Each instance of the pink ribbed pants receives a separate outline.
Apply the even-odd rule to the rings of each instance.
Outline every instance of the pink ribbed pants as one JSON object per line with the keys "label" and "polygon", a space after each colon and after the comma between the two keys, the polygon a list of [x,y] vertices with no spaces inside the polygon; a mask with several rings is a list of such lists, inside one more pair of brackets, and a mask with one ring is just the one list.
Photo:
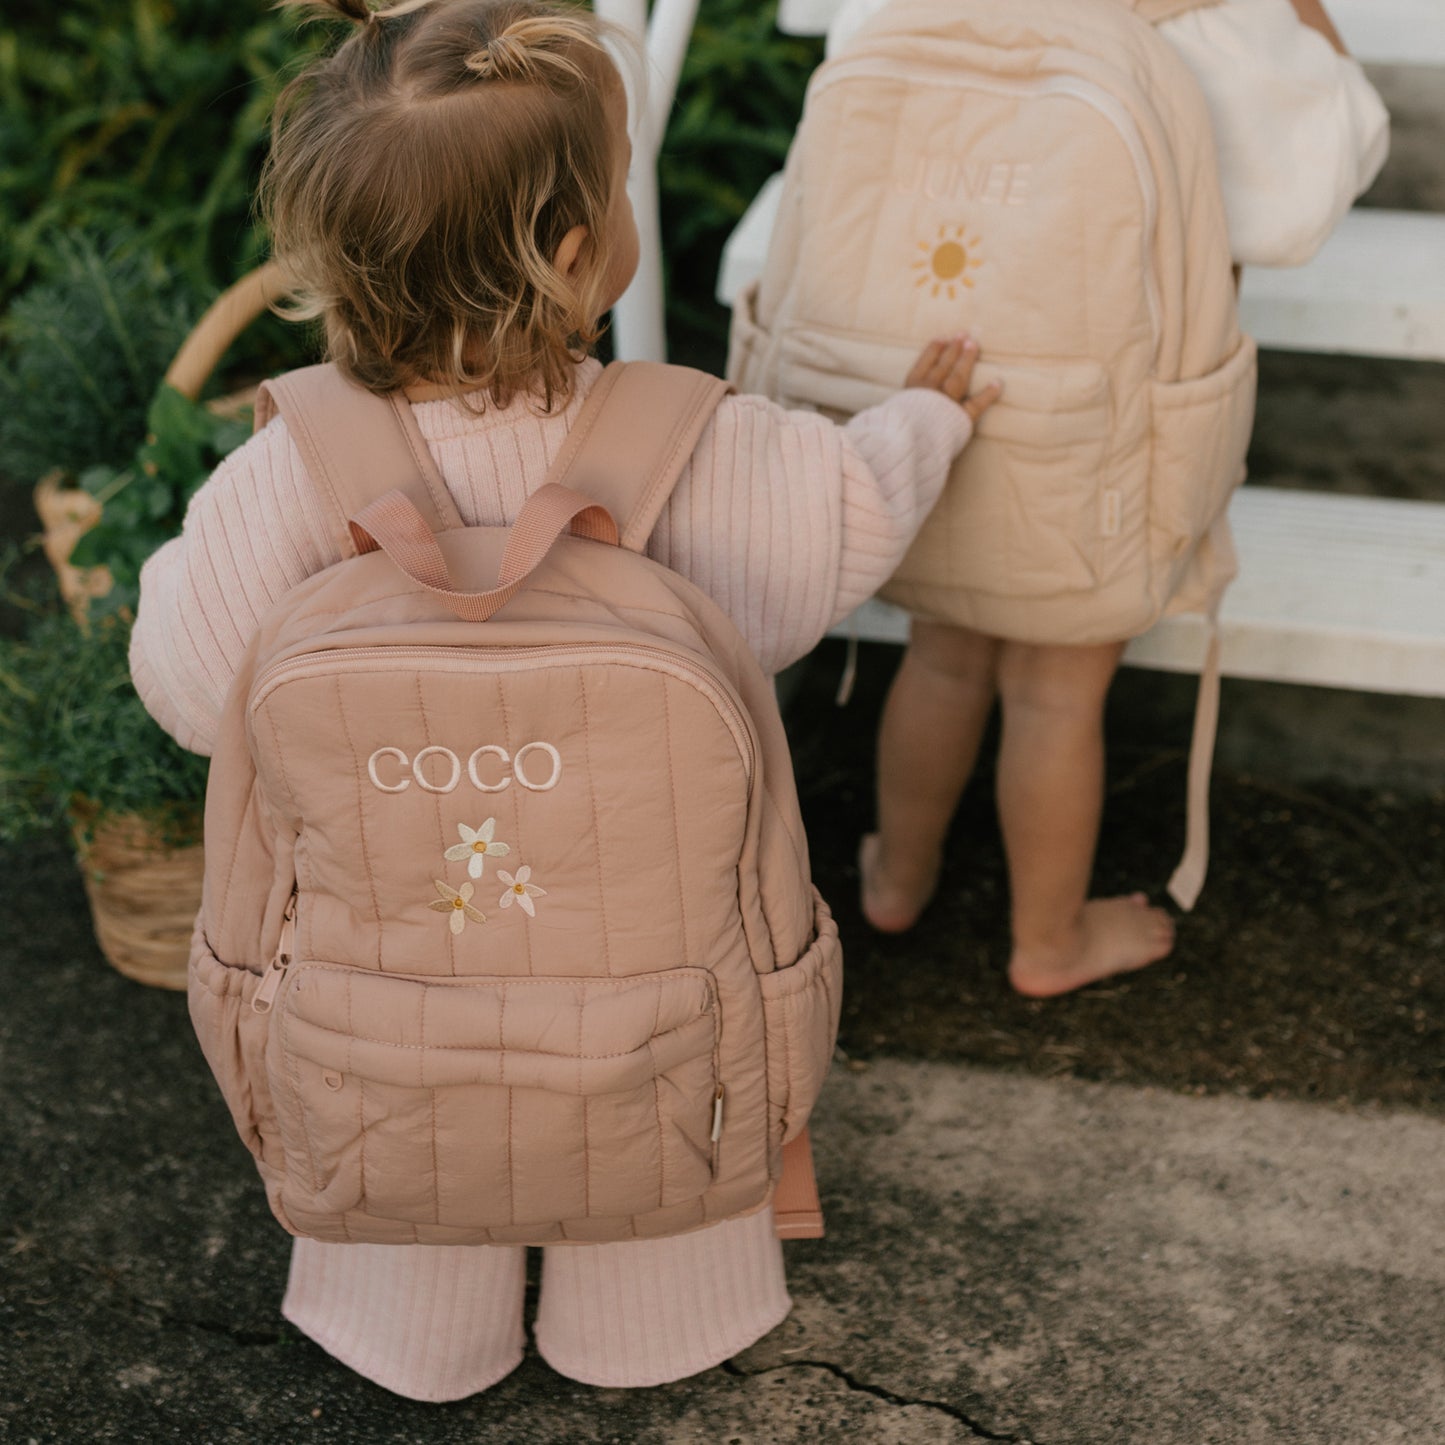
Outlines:
{"label": "pink ribbed pants", "polygon": [[[669,1239],[545,1248],[535,1331],[538,1351],[557,1372],[582,1383],[612,1387],[649,1386],[687,1377],[731,1357],[781,1323],[791,1307],[771,1208]],[[493,1386],[519,1364],[524,1348],[525,1250],[519,1247],[336,1245],[296,1239],[282,1314],[336,1359],[383,1388],[413,1399],[438,1402],[460,1399]]]}

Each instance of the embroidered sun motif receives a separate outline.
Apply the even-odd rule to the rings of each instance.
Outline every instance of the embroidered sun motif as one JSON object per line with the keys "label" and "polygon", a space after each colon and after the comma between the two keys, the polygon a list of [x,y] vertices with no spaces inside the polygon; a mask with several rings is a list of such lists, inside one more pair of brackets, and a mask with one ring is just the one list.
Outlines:
{"label": "embroidered sun motif", "polygon": [[977,237],[967,235],[965,226],[939,226],[937,238],[931,242],[918,242],[918,250],[924,254],[911,265],[919,274],[915,282],[916,287],[931,286],[931,295],[936,297],[943,293],[949,301],[957,298],[959,286],[971,289],[975,282],[968,272],[984,264],[979,251],[980,243]]}
{"label": "embroidered sun motif", "polygon": [[464,882],[459,889],[454,889],[440,879],[433,879],[440,898],[427,906],[432,910],[449,913],[449,928],[453,935],[461,935],[468,921],[480,923],[485,921],[485,915],[469,903],[475,891],[471,882]]}
{"label": "embroidered sun motif", "polygon": [[496,876],[507,887],[499,899],[499,908],[506,909],[515,902],[529,917],[535,917],[535,906],[532,901],[533,897],[545,896],[547,891],[530,882],[531,870],[529,865],[519,866],[515,876],[504,870],[498,869]]}
{"label": "embroidered sun motif", "polygon": [[480,828],[474,830],[463,824],[458,824],[458,831],[463,841],[447,849],[444,856],[447,861],[468,860],[468,875],[475,880],[482,877],[487,856],[506,856],[511,850],[507,843],[492,840],[496,824],[495,817],[488,817]]}

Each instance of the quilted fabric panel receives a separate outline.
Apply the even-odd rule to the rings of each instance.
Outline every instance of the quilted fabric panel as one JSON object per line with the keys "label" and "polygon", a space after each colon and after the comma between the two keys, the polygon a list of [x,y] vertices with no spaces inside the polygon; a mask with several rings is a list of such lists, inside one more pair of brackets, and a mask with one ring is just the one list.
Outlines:
{"label": "quilted fabric panel", "polygon": [[342,652],[304,661],[291,678],[265,692],[253,725],[263,786],[285,802],[298,835],[301,955],[392,973],[628,975],[700,960],[738,931],[736,884],[728,865],[740,855],[748,822],[751,738],[719,688],[638,656],[626,661],[486,666],[435,648],[428,656],[356,664]]}

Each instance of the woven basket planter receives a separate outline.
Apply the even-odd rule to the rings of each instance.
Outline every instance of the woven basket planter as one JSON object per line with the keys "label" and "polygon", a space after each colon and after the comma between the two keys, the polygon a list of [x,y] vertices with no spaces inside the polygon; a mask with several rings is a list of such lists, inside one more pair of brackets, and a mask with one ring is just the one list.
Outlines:
{"label": "woven basket planter", "polygon": [[62,599],[78,621],[83,620],[91,598],[104,597],[110,590],[113,582],[106,567],[79,568],[69,562],[70,555],[82,535],[93,526],[100,516],[101,505],[83,489],[65,485],[64,473],[57,471],[48,474],[34,487],[33,502],[42,524],[42,548],[57,576]]}
{"label": "woven basket planter", "polygon": [[185,990],[191,936],[201,897],[204,851],[199,843],[172,847],[153,823],[133,815],[96,816],[93,807],[78,803],[73,810],[76,849],[91,910],[96,939],[104,956],[121,974],[143,984],[174,990]]}
{"label": "woven basket planter", "polygon": [[[165,381],[185,396],[196,400],[226,350],[244,329],[266,309],[272,299],[285,292],[277,264],[269,262],[242,277],[210,306],[182,345],[165,376]],[[105,567],[77,568],[69,560],[76,543],[99,519],[102,507],[89,493],[68,484],[64,474],[56,470],[40,480],[33,493],[33,503],[42,524],[42,548],[57,575],[62,598],[79,621],[83,621],[90,599],[106,596],[113,582]],[[231,416],[254,400],[255,388],[206,403],[217,414]]]}

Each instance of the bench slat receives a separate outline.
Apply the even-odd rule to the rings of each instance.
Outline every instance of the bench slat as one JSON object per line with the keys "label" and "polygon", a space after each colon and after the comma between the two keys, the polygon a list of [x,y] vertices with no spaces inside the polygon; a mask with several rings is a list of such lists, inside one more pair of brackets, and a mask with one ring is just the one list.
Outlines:
{"label": "bench slat", "polygon": [[1350,212],[1314,258],[1306,266],[1286,269],[1245,268],[1241,292],[1241,324],[1264,346],[1297,351],[1382,356],[1422,360],[1445,360],[1445,215],[1357,209]]}
{"label": "bench slat", "polygon": [[[1438,0],[1328,0],[1327,9],[1349,52],[1365,64],[1445,65],[1445,6]],[[841,0],[780,0],[777,23],[783,33],[805,36],[823,36],[841,7]]]}
{"label": "bench slat", "polygon": [[[1221,616],[1222,664],[1225,675],[1382,692],[1445,697],[1445,508],[1437,504],[1292,491],[1250,486],[1238,492],[1230,511],[1241,562],[1240,575],[1226,595]],[[1196,670],[1204,652],[1204,629],[1198,618],[1170,618],[1128,647],[1127,663],[1172,671]],[[834,631],[844,637],[855,625],[860,638],[893,642],[906,641],[908,620],[900,611],[874,599]]]}
{"label": "bench slat", "polygon": [[1438,0],[1326,0],[1326,8],[1349,52],[1363,63],[1434,66],[1445,65],[1445,6]]}

